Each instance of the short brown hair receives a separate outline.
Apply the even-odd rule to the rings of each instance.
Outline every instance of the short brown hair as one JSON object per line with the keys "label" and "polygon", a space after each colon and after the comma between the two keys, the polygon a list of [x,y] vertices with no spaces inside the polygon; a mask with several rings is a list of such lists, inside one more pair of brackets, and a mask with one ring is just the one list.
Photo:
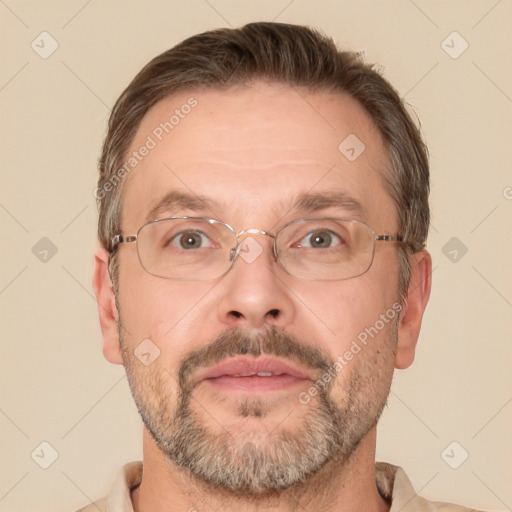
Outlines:
{"label": "short brown hair", "polygon": [[[428,200],[429,190],[428,152],[418,128],[412,120],[398,94],[388,81],[358,53],[339,50],[333,40],[311,27],[269,22],[257,22],[235,29],[224,28],[210,31],[191,37],[153,59],[140,71],[118,99],[111,114],[99,164],[98,198],[99,214],[98,237],[103,247],[112,252],[111,238],[121,232],[121,203],[123,180],[116,186],[108,186],[122,166],[140,123],[149,109],[162,99],[181,91],[208,88],[223,89],[260,80],[304,87],[311,91],[325,91],[348,94],[368,112],[382,136],[390,158],[382,174],[384,186],[396,205],[398,216],[398,228],[405,241],[399,252],[400,276],[398,287],[401,301],[405,296],[410,278],[410,265],[407,252],[413,253],[423,249],[427,236],[430,217]],[[112,261],[111,271],[115,288],[118,274],[117,261]]]}

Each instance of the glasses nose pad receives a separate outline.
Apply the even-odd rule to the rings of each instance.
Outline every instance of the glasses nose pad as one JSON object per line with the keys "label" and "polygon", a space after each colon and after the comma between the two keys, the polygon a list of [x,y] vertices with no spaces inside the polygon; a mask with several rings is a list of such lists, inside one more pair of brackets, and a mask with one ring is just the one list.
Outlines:
{"label": "glasses nose pad", "polygon": [[280,262],[280,258],[278,249],[277,244],[277,239],[274,239],[274,242],[272,247],[272,251],[273,257],[275,262]]}
{"label": "glasses nose pad", "polygon": [[232,262],[233,262],[236,257],[238,253],[238,252],[237,248],[233,248],[230,250],[230,254],[229,261]]}

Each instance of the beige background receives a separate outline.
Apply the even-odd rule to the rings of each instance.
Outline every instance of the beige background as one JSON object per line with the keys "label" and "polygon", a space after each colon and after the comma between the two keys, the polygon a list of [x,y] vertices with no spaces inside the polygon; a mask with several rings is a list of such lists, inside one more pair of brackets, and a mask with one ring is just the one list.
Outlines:
{"label": "beige background", "polygon": [[[114,473],[121,464],[141,457],[141,426],[122,368],[110,366],[101,355],[101,339],[91,281],[96,222],[95,198],[96,164],[110,107],[131,78],[150,58],[194,33],[221,26],[239,26],[249,21],[266,20],[310,24],[323,29],[348,49],[364,50],[368,59],[383,64],[385,73],[420,116],[432,157],[432,192],[433,224],[428,245],[434,259],[434,284],[414,367],[396,375],[389,404],[381,422],[377,458],[402,464],[420,493],[432,499],[448,500],[490,510],[512,510],[512,426],[512,265],[512,175],[511,171],[512,77],[510,64],[512,4],[511,0],[449,1],[402,0],[393,2],[276,0],[272,1],[192,0],[152,1],[0,1],[2,57],[0,76],[2,186],[0,190],[0,219],[3,237],[0,288],[2,327],[0,418],[1,446],[0,511],[68,512],[106,493]],[[49,32],[60,47],[45,60],[30,46],[43,30]],[[440,43],[456,30],[470,46],[458,59],[447,54]],[[43,263],[31,250],[42,237],[48,237],[58,250]],[[444,458],[455,464],[467,450],[470,458],[453,470],[440,455],[453,440],[460,444]],[[455,236],[469,251],[453,263],[453,246],[444,246]],[[47,470],[37,465],[51,460],[51,448],[38,446],[46,440],[59,455]],[[451,37],[446,41],[452,53],[462,48],[463,40]]]}

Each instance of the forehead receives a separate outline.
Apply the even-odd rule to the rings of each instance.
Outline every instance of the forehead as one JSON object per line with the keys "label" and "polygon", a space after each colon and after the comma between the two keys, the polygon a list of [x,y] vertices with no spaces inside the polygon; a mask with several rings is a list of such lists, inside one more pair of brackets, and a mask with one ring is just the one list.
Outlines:
{"label": "forehead", "polygon": [[135,230],[142,225],[164,196],[175,191],[193,196],[210,199],[208,215],[232,224],[267,225],[290,211],[305,194],[320,196],[341,194],[360,203],[368,216],[367,222],[394,223],[395,214],[391,199],[384,190],[381,178],[382,167],[387,164],[387,155],[380,135],[370,118],[357,102],[345,95],[325,92],[309,92],[301,88],[259,82],[252,85],[230,89],[182,92],[160,101],[144,116],[126,158],[135,159],[123,185],[122,212],[122,230]]}

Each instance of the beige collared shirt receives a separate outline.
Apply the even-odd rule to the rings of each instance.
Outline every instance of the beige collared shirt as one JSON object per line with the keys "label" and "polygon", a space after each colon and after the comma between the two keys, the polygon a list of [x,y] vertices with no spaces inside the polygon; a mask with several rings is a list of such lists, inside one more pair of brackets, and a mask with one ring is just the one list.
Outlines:
{"label": "beige collared shirt", "polygon": [[[429,501],[417,495],[411,483],[405,473],[400,467],[385,463],[376,462],[376,481],[378,489],[381,495],[392,502],[390,512],[479,512],[474,509],[469,509],[458,505]],[[139,485],[142,477],[142,462],[131,462],[120,469],[108,495],[104,498],[77,511],[78,512],[134,512],[131,500],[131,490]]]}

